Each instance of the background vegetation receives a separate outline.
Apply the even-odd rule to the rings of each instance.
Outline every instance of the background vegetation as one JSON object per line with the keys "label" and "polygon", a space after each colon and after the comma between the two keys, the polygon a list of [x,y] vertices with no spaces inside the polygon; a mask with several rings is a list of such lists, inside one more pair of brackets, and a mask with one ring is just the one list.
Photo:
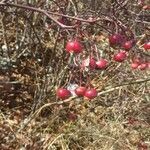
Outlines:
{"label": "background vegetation", "polygon": [[[150,69],[142,70],[137,69],[133,70],[129,65],[134,57],[139,57],[148,62],[150,56],[148,51],[144,51],[142,45],[146,42],[150,40],[150,22],[148,1],[132,0],[54,0],[1,0],[0,3],[0,150],[7,150],[70,150],[148,150],[150,146]],[[66,86],[70,84],[78,84],[81,82],[80,75],[80,68],[68,63],[69,54],[65,50],[66,42],[72,38],[77,38],[84,44],[84,53],[77,57],[80,63],[90,53],[94,46],[98,47],[97,57],[103,56],[109,60],[109,66],[106,70],[102,71],[95,70],[82,72],[82,82],[86,84],[88,82],[96,88],[99,92],[99,96],[90,102],[85,98],[72,97],[63,101],[57,99],[56,94],[56,89],[61,86]],[[129,53],[128,58],[124,63],[117,63],[112,60],[112,55],[120,49],[119,47],[113,48],[109,46],[108,36],[118,32],[125,34],[129,39],[136,38],[136,44]]]}

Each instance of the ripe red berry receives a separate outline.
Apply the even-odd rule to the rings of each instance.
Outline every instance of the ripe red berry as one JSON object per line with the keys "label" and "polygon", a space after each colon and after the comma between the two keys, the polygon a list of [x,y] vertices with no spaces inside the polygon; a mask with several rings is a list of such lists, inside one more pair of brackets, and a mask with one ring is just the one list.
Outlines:
{"label": "ripe red berry", "polygon": [[126,58],[127,56],[125,51],[120,51],[120,52],[114,55],[114,60],[118,62],[123,62]]}
{"label": "ripe red berry", "polygon": [[136,59],[135,57],[132,61],[134,62],[132,63],[138,63],[140,65],[142,61],[142,59],[138,57]]}
{"label": "ripe red berry", "polygon": [[92,88],[87,90],[86,90],[85,94],[83,95],[89,99],[95,99],[93,98],[97,97],[98,93],[97,93],[96,89]]}
{"label": "ripe red berry", "polygon": [[143,46],[145,50],[146,50],[150,49],[150,41],[148,42],[143,45]]}
{"label": "ripe red berry", "polygon": [[144,5],[143,8],[145,10],[150,10],[150,5]]}
{"label": "ripe red berry", "polygon": [[90,58],[89,63],[89,65],[91,69],[95,69],[96,67],[96,62],[94,58]]}
{"label": "ripe red berry", "polygon": [[116,45],[114,46],[119,45],[123,42],[123,36],[120,34],[116,34],[109,36],[109,42],[110,46],[113,46]]}
{"label": "ripe red berry", "polygon": [[89,58],[89,57],[85,59],[82,61],[81,67],[83,68],[88,67],[90,67],[90,69],[95,69],[96,67],[96,62],[94,58],[93,57]]}
{"label": "ripe red berry", "polygon": [[129,51],[133,46],[133,41],[129,40],[131,41],[125,41],[127,42],[123,43],[122,47],[127,51]]}
{"label": "ripe red berry", "polygon": [[132,59],[131,68],[133,69],[137,69],[138,67],[142,62],[141,58],[137,57]]}
{"label": "ripe red berry", "polygon": [[147,63],[141,63],[138,67],[138,69],[143,70],[144,70],[148,67]]}
{"label": "ripe red berry", "polygon": [[77,87],[75,90],[75,94],[78,96],[84,96],[84,95],[86,91],[86,87],[85,87],[79,86],[81,87]]}
{"label": "ripe red berry", "polygon": [[73,41],[68,41],[66,45],[66,51],[69,52],[79,53],[82,52],[83,47],[81,43],[80,42],[76,40],[71,40]]}
{"label": "ripe red berry", "polygon": [[68,90],[64,88],[59,88],[56,93],[56,94],[58,97],[59,98],[63,100],[69,98],[71,96],[71,92]]}
{"label": "ripe red berry", "polygon": [[150,69],[150,62],[147,63],[147,68]]}
{"label": "ripe red berry", "polygon": [[106,69],[107,65],[108,65],[108,61],[105,59],[100,59],[100,60],[96,62],[97,68],[100,69]]}
{"label": "ripe red berry", "polygon": [[131,64],[131,68],[133,69],[137,69],[139,65],[138,63],[134,62],[132,63]]}

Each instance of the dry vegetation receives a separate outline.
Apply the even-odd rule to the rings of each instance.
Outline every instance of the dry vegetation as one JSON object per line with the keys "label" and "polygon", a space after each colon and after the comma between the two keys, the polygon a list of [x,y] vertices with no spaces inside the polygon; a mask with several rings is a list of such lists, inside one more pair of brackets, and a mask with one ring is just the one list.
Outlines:
{"label": "dry vegetation", "polygon": [[[0,3],[0,149],[3,150],[146,150],[150,149],[150,71],[146,70],[142,71],[138,70],[132,70],[130,67],[130,61],[135,56],[139,56],[148,61],[150,55],[141,48],[144,41],[149,40],[150,23],[148,18],[149,10],[142,9],[143,6],[139,4],[137,0],[119,0],[121,1],[113,0],[63,0],[26,0],[22,1],[12,0],[6,2],[1,0]],[[71,64],[68,66],[68,59],[69,55],[65,52],[65,41],[71,37],[77,37],[81,40],[85,47],[85,57],[90,51],[92,45],[96,44],[97,48],[104,52],[105,57],[110,60],[115,50],[109,47],[108,40],[108,35],[113,33],[117,30],[123,30],[129,36],[135,35],[138,44],[131,51],[127,61],[121,64],[111,61],[111,65],[104,71],[83,72],[83,82],[86,83],[90,75],[90,83],[99,90],[99,96],[93,100],[89,101],[83,98],[72,97],[62,102],[56,98],[55,92],[58,87],[73,83],[79,84],[79,68],[72,68]],[[54,21],[60,18],[62,13],[71,16],[75,16],[87,20],[90,16],[100,19],[95,24],[91,24],[85,21],[81,22],[80,28],[66,28],[69,26],[74,26],[76,20],[69,18],[65,19],[66,26],[63,26]],[[39,11],[26,8],[21,8],[20,5],[34,7],[44,11]],[[16,7],[12,4],[20,4]],[[54,15],[56,11],[59,15]],[[44,13],[47,12],[49,16]]]}

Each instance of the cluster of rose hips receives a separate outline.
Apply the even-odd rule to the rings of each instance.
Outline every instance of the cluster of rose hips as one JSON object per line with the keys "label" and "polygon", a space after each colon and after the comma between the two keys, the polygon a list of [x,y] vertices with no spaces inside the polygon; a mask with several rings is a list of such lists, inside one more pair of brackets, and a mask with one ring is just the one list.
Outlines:
{"label": "cluster of rose hips", "polygon": [[144,61],[139,58],[136,58],[132,60],[131,67],[133,69],[137,69],[144,70],[150,68],[150,62]]}
{"label": "cluster of rose hips", "polygon": [[[91,99],[95,98],[98,94],[97,90],[94,88],[87,88],[83,86],[78,86],[80,87],[77,87],[74,91],[75,94],[80,97],[85,97],[89,99]],[[74,54],[81,53],[83,49],[83,48],[82,44],[77,40],[71,40],[73,41],[69,41],[66,46],[66,51],[70,53],[76,53]],[[58,98],[59,98],[63,100],[68,98],[72,96],[71,92],[68,89],[64,88],[59,88],[56,93]],[[95,68],[96,67],[96,63],[94,59],[92,57],[90,60],[90,63],[89,63],[92,68]],[[103,63],[99,65],[102,67],[106,66],[105,62],[106,64],[107,62],[106,63],[104,59],[102,62]]]}
{"label": "cluster of rose hips", "polygon": [[[118,62],[122,62],[127,58],[127,54],[131,48],[135,45],[135,41],[133,40],[125,40],[125,38],[120,34],[114,34],[109,37],[109,43],[111,47],[120,46],[123,50],[120,51],[114,54],[113,59],[114,61]],[[83,96],[89,99],[91,99],[95,98],[98,94],[96,89],[94,88],[87,88],[82,86],[78,86],[74,91],[75,94],[80,97]],[[81,43],[77,40],[70,40],[72,41],[68,41],[66,45],[66,51],[70,53],[78,54],[82,52],[83,51],[83,47]],[[88,67],[89,65],[90,69],[106,69],[108,66],[108,61],[105,59],[101,58],[100,60],[96,61],[94,57],[90,57]],[[63,100],[68,98],[72,95],[70,91],[68,89],[64,88],[59,88],[57,91],[57,97]],[[149,67],[150,65],[148,62],[142,62],[136,59],[136,61],[135,59],[131,65],[131,66],[133,69],[138,68],[142,70],[143,70]],[[150,50],[150,42],[148,42],[144,44],[143,47],[145,50]],[[85,66],[84,64],[84,60],[83,62],[83,66]]]}
{"label": "cluster of rose hips", "polygon": [[[127,55],[127,54],[130,50],[135,45],[135,41],[134,40],[130,40],[126,41],[123,36],[119,34],[116,34],[109,37],[109,42],[111,46],[118,46],[118,45],[122,47],[125,50],[118,53],[115,55],[114,56],[114,60],[120,62],[124,61],[126,59]],[[146,61],[142,61],[141,59],[137,58],[133,60],[131,64],[131,68],[133,69],[137,69],[144,70],[150,68],[150,62]],[[150,50],[150,41],[148,42],[146,42],[143,46],[143,47],[146,51]]]}
{"label": "cluster of rose hips", "polygon": [[[93,98],[97,97],[98,93],[96,89],[92,88],[89,88],[89,89],[83,86],[78,86],[80,87],[77,87],[74,91],[77,96],[82,97],[84,96],[85,97],[89,99],[93,99]],[[64,88],[60,88],[56,91],[58,92],[56,93],[59,98],[63,100],[64,100],[70,97],[71,96],[73,95],[71,93],[68,89]]]}

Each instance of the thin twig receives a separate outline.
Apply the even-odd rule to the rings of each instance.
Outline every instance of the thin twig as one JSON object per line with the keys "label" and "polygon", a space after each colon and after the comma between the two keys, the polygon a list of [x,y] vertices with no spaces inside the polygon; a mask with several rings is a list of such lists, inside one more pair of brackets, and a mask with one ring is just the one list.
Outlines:
{"label": "thin twig", "polygon": [[20,8],[29,10],[34,11],[41,13],[45,15],[50,19],[52,20],[63,28],[69,29],[77,27],[75,26],[69,26],[65,25],[58,21],[50,15],[53,15],[60,16],[76,20],[89,23],[92,23],[105,20],[110,21],[114,21],[112,20],[107,17],[103,18],[99,18],[91,20],[87,20],[73,16],[66,15],[58,13],[47,11],[42,9],[29,6],[20,5],[20,4],[4,3],[0,3],[0,6],[7,6]]}
{"label": "thin twig", "polygon": [[[28,119],[24,122],[23,123],[21,126],[21,128],[17,131],[19,132],[25,128],[32,120],[36,118],[36,117],[44,108],[49,107],[55,105],[60,105],[66,103],[67,103],[76,99],[76,96],[72,96],[74,97],[70,97],[70,98],[63,101],[54,102],[52,103],[48,103],[44,105],[35,112],[35,113],[28,117]],[[130,82],[126,83],[110,88],[107,89],[106,87],[107,90],[99,92],[98,95],[98,96],[111,92],[120,88],[126,86],[134,84],[138,84],[143,83],[150,81],[150,78],[146,79],[140,80],[133,81],[135,82]]]}
{"label": "thin twig", "polygon": [[69,26],[65,25],[58,21],[56,20],[58,19],[56,19],[49,14],[51,14],[56,15],[54,13],[45,11],[45,10],[38,8],[27,6],[22,5],[18,4],[6,3],[0,3],[0,6],[8,6],[13,7],[20,8],[33,11],[41,13],[45,15],[50,19],[54,21],[56,23],[63,28],[70,29],[77,27],[75,26]]}

